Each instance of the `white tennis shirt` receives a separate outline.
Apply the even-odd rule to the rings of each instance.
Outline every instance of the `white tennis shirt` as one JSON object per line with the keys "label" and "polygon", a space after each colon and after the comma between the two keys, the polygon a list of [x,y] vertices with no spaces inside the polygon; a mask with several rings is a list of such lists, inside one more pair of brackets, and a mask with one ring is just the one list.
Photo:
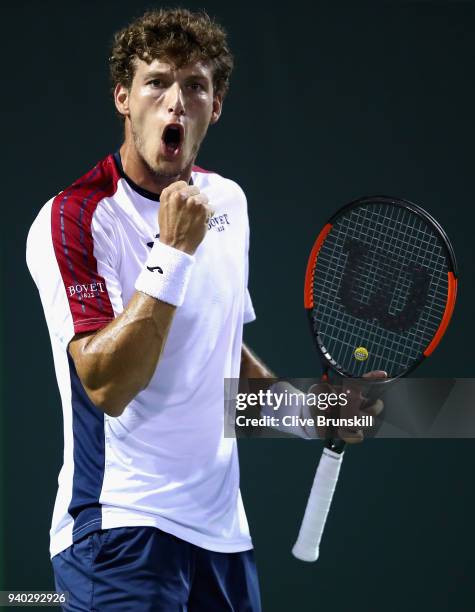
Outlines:
{"label": "white tennis shirt", "polygon": [[30,229],[27,242],[27,263],[41,298],[51,341],[56,375],[61,396],[64,422],[64,456],[52,521],[50,551],[51,557],[94,530],[125,526],[155,526],[203,548],[220,552],[236,552],[253,548],[239,489],[239,471],[236,440],[223,437],[224,414],[223,379],[239,377],[243,324],[256,318],[247,289],[249,232],[246,198],[237,183],[194,166],[191,179],[208,197],[214,213],[207,234],[198,249],[184,304],[177,309],[160,362],[147,388],[138,394],[118,418],[109,417],[91,403],[78,377],[66,347],[75,334],[101,329],[123,310],[134,293],[134,285],[159,230],[158,223],[159,198],[137,187],[123,174],[117,154],[108,156],[72,185],[45,204]]}

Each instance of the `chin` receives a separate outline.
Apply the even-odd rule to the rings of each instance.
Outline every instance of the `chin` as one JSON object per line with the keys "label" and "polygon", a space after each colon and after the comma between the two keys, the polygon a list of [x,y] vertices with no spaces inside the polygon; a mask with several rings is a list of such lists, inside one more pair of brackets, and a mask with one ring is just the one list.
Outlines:
{"label": "chin", "polygon": [[171,177],[177,176],[183,172],[184,168],[184,164],[176,161],[160,161],[154,169],[155,173],[160,176]]}
{"label": "chin", "polygon": [[171,160],[167,160],[162,158],[157,160],[155,164],[154,170],[158,175],[170,177],[177,176],[186,171],[193,165],[194,158],[190,160],[185,161],[182,159]]}
{"label": "chin", "polygon": [[170,177],[176,176],[182,171],[183,163],[179,160],[165,160],[159,157],[152,157],[144,160],[150,171],[157,176]]}

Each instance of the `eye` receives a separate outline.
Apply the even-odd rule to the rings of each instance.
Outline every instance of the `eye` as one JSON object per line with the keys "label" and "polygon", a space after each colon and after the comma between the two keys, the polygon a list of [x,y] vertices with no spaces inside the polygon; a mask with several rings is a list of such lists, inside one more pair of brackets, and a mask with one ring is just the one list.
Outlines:
{"label": "eye", "polygon": [[160,79],[153,79],[148,82],[148,85],[150,85],[153,87],[157,88],[159,87],[163,87],[163,81]]}
{"label": "eye", "polygon": [[192,82],[189,84],[189,88],[193,91],[199,92],[200,91],[204,91],[205,89],[203,85],[199,82]]}

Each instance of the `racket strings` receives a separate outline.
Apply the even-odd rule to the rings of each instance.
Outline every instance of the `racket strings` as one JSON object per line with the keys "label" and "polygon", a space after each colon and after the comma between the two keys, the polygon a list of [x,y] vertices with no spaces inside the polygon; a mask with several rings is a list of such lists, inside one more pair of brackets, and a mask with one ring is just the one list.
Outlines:
{"label": "racket strings", "polygon": [[[319,253],[313,277],[314,309],[313,313],[314,325],[325,348],[341,369],[355,376],[360,376],[369,370],[387,369],[392,377],[403,371],[421,355],[437,330],[445,309],[447,292],[447,263],[444,247],[437,233],[426,220],[406,208],[382,203],[356,207],[336,220]],[[365,346],[369,355],[367,361],[357,361],[354,356],[355,348]],[[417,297],[415,275],[427,280],[428,287]],[[404,329],[404,319],[411,319],[404,314],[411,309],[415,323]],[[420,313],[413,310],[418,298]],[[380,311],[371,317],[371,306]]]}

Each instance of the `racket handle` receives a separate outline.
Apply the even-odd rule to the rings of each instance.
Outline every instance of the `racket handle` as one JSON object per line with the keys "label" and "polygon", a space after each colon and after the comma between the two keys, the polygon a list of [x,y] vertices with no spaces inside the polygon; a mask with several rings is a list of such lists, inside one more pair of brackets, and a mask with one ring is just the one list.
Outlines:
{"label": "racket handle", "polygon": [[315,476],[297,539],[292,551],[293,555],[298,559],[310,562],[317,561],[319,554],[319,547],[338,478],[343,457],[343,452],[338,453],[328,448],[324,448]]}

